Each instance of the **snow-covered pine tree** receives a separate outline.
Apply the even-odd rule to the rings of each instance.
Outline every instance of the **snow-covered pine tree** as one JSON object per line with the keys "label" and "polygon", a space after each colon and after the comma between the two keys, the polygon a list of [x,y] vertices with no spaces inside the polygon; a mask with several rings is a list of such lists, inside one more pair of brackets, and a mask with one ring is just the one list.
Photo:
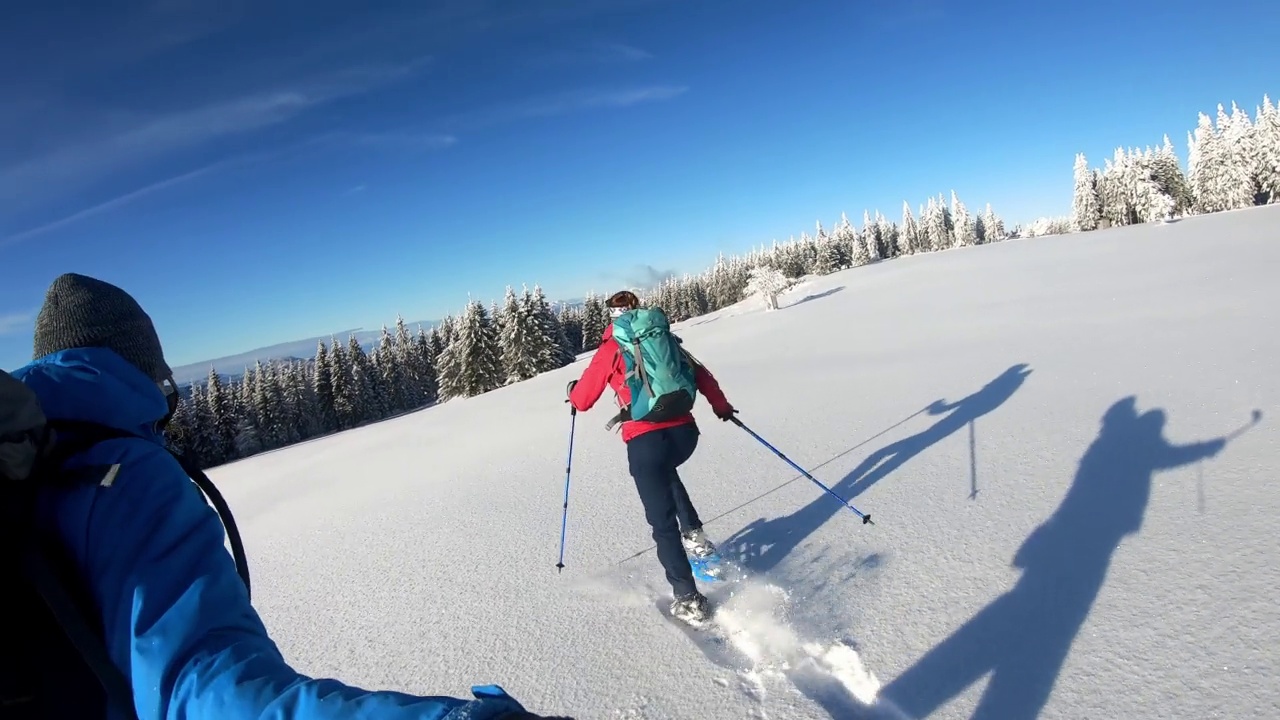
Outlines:
{"label": "snow-covered pine tree", "polygon": [[935,252],[948,249],[954,245],[950,213],[943,198],[940,194],[937,198],[930,197],[925,210],[922,214],[922,226],[923,234],[927,238],[929,250]]}
{"label": "snow-covered pine tree", "polygon": [[[538,342],[531,336],[536,329],[533,319],[527,311],[525,302],[518,298],[512,287],[508,284],[504,298],[504,309],[497,324],[499,353],[505,383],[515,383],[531,378],[539,373],[536,358]],[[526,288],[524,295],[528,298],[528,292]]]}
{"label": "snow-covered pine tree", "polygon": [[418,351],[413,337],[408,328],[403,316],[397,316],[394,349],[395,361],[400,369],[400,396],[404,404],[402,410],[414,409],[422,406],[425,401],[423,375],[425,371],[422,357]]}
{"label": "snow-covered pine tree", "polygon": [[[1148,169],[1159,192],[1168,198],[1158,201],[1157,206],[1169,205],[1168,216],[1179,215],[1190,211],[1193,201],[1187,181],[1168,135],[1164,135],[1162,144],[1151,156]],[[1160,217],[1166,215],[1162,210]]]}
{"label": "snow-covered pine tree", "polygon": [[183,448],[199,461],[202,467],[206,467],[222,460],[214,455],[215,446],[214,439],[214,425],[209,405],[205,398],[204,388],[194,382],[189,389],[188,403],[190,412],[185,421]]}
{"label": "snow-covered pine tree", "polygon": [[1152,157],[1151,151],[1148,147],[1145,153],[1131,151],[1129,160],[1132,179],[1130,186],[1133,194],[1128,203],[1134,209],[1135,221],[1139,223],[1147,223],[1164,216],[1158,215],[1166,206],[1162,201],[1160,189],[1156,185],[1150,169]]}
{"label": "snow-covered pine tree", "polygon": [[827,275],[838,271],[842,268],[841,261],[841,256],[838,245],[831,236],[827,234],[819,220],[816,224],[816,234],[814,240],[816,248],[816,257],[814,262],[813,273],[820,275]]}
{"label": "snow-covered pine tree", "polygon": [[648,298],[648,306],[662,309],[669,318],[674,321],[678,315],[677,299],[674,285],[670,277],[658,283]]}
{"label": "snow-covered pine tree", "polygon": [[371,360],[356,336],[353,334],[349,336],[346,352],[351,370],[351,387],[353,391],[353,404],[356,409],[357,424],[380,421],[390,415],[389,405],[385,386]]}
{"label": "snow-covered pine tree", "polygon": [[1228,181],[1226,191],[1230,210],[1253,206],[1261,190],[1257,179],[1254,175],[1255,137],[1253,124],[1248,114],[1232,101],[1232,112],[1228,116],[1221,104],[1218,108],[1218,123],[1226,148]]}
{"label": "snow-covered pine tree", "polygon": [[984,211],[983,218],[984,234],[985,232],[984,242],[989,243],[1002,241],[1008,238],[1008,233],[1005,228],[1003,220],[994,212],[990,203],[987,203]]}
{"label": "snow-covered pine tree", "polygon": [[862,225],[860,232],[864,239],[868,254],[871,262],[876,262],[884,258],[882,241],[878,233],[878,228],[871,218],[869,210],[864,209]]}
{"label": "snow-covered pine tree", "polygon": [[688,304],[687,308],[689,317],[697,317],[710,312],[710,301],[707,295],[704,276],[686,274],[683,282],[685,290],[685,297]]}
{"label": "snow-covered pine tree", "polygon": [[716,309],[724,308],[737,302],[739,298],[735,294],[733,289],[732,276],[729,264],[723,253],[720,253],[709,271],[708,294],[712,306]]}
{"label": "snow-covered pine tree", "polygon": [[433,403],[438,397],[438,381],[436,366],[438,356],[435,351],[432,336],[434,336],[434,327],[430,334],[420,326],[415,343],[415,349],[420,359],[422,373],[420,377],[423,403]]}
{"label": "snow-covered pine tree", "polygon": [[860,267],[872,263],[872,256],[871,249],[873,242],[869,240],[869,233],[865,227],[854,231],[851,262],[851,267]]}
{"label": "snow-covered pine tree", "polygon": [[329,357],[331,370],[330,375],[334,392],[338,429],[347,429],[355,427],[361,422],[363,407],[359,391],[353,384],[353,375],[352,360],[348,353],[345,345],[332,336]]}
{"label": "snow-covered pine tree", "polygon": [[841,260],[839,250],[839,246],[830,238],[824,238],[819,247],[818,257],[814,269],[815,274],[822,275],[828,275],[841,270]]}
{"label": "snow-covered pine tree", "polygon": [[242,458],[262,451],[265,447],[256,408],[254,391],[256,386],[253,368],[247,366],[237,387],[237,433],[236,440],[237,454]]}
{"label": "snow-covered pine tree", "polygon": [[442,397],[470,397],[487,392],[500,386],[503,378],[497,334],[483,305],[479,301],[471,300],[453,333],[452,341],[441,355],[439,370]]}
{"label": "snow-covered pine tree", "polygon": [[259,432],[259,438],[264,450],[270,450],[279,447],[277,430],[278,422],[276,415],[277,408],[273,406],[271,387],[274,378],[268,372],[261,360],[256,360],[253,371],[252,402]]}
{"label": "snow-covered pine tree", "polygon": [[433,349],[437,358],[448,346],[451,343],[456,325],[456,319],[451,315],[446,315],[432,331],[432,337]]}
{"label": "snow-covered pine tree", "polygon": [[958,199],[958,195],[953,188],[951,192],[951,204],[954,227],[954,247],[969,247],[977,244],[977,240],[973,220],[965,204]]}
{"label": "snow-covered pine tree", "polygon": [[1102,208],[1093,174],[1088,166],[1084,153],[1078,153],[1075,158],[1074,171],[1073,222],[1076,231],[1086,232],[1098,229],[1102,216]]}
{"label": "snow-covered pine tree", "polygon": [[846,213],[842,212],[840,220],[835,227],[831,236],[831,240],[839,259],[838,267],[842,269],[851,267],[853,263],[854,250],[857,234]]}
{"label": "snow-covered pine tree", "polygon": [[1139,198],[1144,194],[1144,187],[1140,186],[1139,180],[1141,176],[1140,163],[1132,151],[1127,151],[1123,148],[1116,148],[1112,157],[1106,164],[1099,193],[1102,201],[1102,216],[1113,226],[1131,225],[1142,221],[1139,211]]}
{"label": "snow-covered pine tree", "polygon": [[1257,118],[1255,124],[1256,141],[1255,174],[1259,179],[1259,186],[1265,197],[1260,199],[1269,204],[1280,204],[1280,109],[1273,105],[1269,96],[1264,94],[1262,105],[1257,110]]}
{"label": "snow-covered pine tree", "polygon": [[1231,209],[1232,203],[1229,192],[1230,181],[1229,158],[1229,148],[1207,114],[1200,113],[1198,124],[1193,136],[1189,135],[1188,181],[1199,213],[1210,213]]}
{"label": "snow-covered pine tree", "polygon": [[317,342],[317,350],[315,360],[315,370],[313,376],[313,389],[316,399],[318,433],[327,433],[338,429],[339,425],[337,413],[337,406],[332,364],[328,348],[323,340]]}
{"label": "snow-covered pine tree", "polygon": [[569,350],[574,358],[583,352],[582,342],[583,328],[583,320],[581,311],[572,307],[566,303],[561,303],[558,314],[558,320],[563,329],[566,339],[569,344]]}
{"label": "snow-covered pine tree", "polygon": [[726,289],[730,300],[729,305],[739,302],[745,295],[747,285],[749,281],[749,274],[752,267],[741,258],[734,257],[728,266],[727,281]]}
{"label": "snow-covered pine tree", "polygon": [[582,347],[584,351],[593,351],[599,347],[605,329],[610,322],[607,310],[604,305],[604,299],[593,291],[588,293],[584,301],[582,320]]}
{"label": "snow-covered pine tree", "polygon": [[543,339],[540,345],[536,362],[539,373],[560,368],[572,362],[573,356],[569,349],[569,343],[543,290],[539,284],[535,284],[533,291],[529,298],[529,309],[539,336]]}
{"label": "snow-covered pine tree", "polygon": [[877,228],[877,232],[886,253],[885,258],[890,259],[898,257],[902,254],[900,246],[900,234],[897,225],[886,218],[877,209],[874,220]]}
{"label": "snow-covered pine tree", "polygon": [[299,379],[296,369],[296,363],[289,361],[272,362],[273,377],[273,399],[276,405],[276,413],[279,420],[279,445],[283,447],[299,442],[305,437],[303,424],[305,420],[302,394],[298,385]]}
{"label": "snow-covered pine tree", "polygon": [[314,390],[314,364],[304,360],[290,363],[290,369],[292,376],[288,387],[291,394],[290,401],[295,404],[299,418],[299,437],[304,440],[319,435],[323,430],[319,421],[319,408]]}
{"label": "snow-covered pine tree", "polygon": [[[180,396],[178,404],[164,433],[168,446],[177,454],[190,453],[194,454],[194,433],[195,412],[189,396]],[[196,456],[201,468],[209,467],[203,457]],[[194,393],[194,384],[191,389]]]}
{"label": "snow-covered pine tree", "polygon": [[920,227],[912,213],[909,203],[904,199],[902,213],[902,220],[899,233],[899,247],[902,255],[912,255],[923,251],[923,246]]}
{"label": "snow-covered pine tree", "polygon": [[[500,336],[502,325],[504,321],[503,314],[503,308],[496,300],[491,300],[488,308],[488,315],[490,323],[494,330],[496,336]],[[501,364],[501,356],[499,359]]]}
{"label": "snow-covered pine tree", "polygon": [[385,403],[382,417],[386,417],[409,409],[413,405],[408,396],[408,383],[405,379],[405,367],[401,361],[396,348],[396,341],[389,328],[384,325],[372,358],[372,364],[378,375]]}
{"label": "snow-covered pine tree", "polygon": [[210,467],[229,461],[234,455],[234,444],[236,431],[233,398],[223,383],[221,377],[215,368],[211,367],[205,385],[202,400],[206,408],[200,422],[208,424],[206,440],[202,438],[201,458],[208,461]]}

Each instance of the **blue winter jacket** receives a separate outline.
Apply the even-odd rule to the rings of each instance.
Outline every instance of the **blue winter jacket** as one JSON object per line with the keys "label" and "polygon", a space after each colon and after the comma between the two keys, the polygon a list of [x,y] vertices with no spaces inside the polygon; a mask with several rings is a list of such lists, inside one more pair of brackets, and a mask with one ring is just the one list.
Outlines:
{"label": "blue winter jacket", "polygon": [[134,433],[141,437],[104,441],[68,464],[120,465],[116,474],[106,473],[102,483],[47,491],[40,499],[38,520],[55,527],[87,580],[102,619],[109,655],[131,683],[139,720],[190,718],[354,719],[489,720],[523,708],[496,686],[474,687],[475,700],[365,691],[333,680],[305,678],[288,665],[254,609],[224,543],[224,529],[219,518],[175,460],[165,450],[155,425],[168,411],[162,389],[110,349],[71,349],[48,355],[13,373],[37,394],[49,419],[90,421]]}

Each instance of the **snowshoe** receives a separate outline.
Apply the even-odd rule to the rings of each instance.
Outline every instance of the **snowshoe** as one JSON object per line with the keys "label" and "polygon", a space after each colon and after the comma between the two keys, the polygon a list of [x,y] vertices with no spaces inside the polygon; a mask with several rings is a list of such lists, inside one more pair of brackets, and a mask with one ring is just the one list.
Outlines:
{"label": "snowshoe", "polygon": [[689,561],[695,577],[706,582],[716,582],[722,578],[721,558],[718,549],[705,535],[701,528],[684,533],[682,537],[682,545],[690,557]]}

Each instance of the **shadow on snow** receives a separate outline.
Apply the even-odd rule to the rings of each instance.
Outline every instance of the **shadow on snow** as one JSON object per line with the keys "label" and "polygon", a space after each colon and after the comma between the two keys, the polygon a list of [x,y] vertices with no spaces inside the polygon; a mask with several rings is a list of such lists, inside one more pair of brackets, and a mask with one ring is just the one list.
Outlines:
{"label": "shadow on snow", "polygon": [[[1017,392],[1031,371],[1026,364],[1015,364],[970,395],[951,404],[939,399],[925,409],[931,415],[944,416],[924,431],[889,444],[873,452],[831,490],[852,502],[857,496],[919,454],[999,407]],[[755,572],[768,572],[818,528],[837,513],[848,512],[839,502],[815,488],[817,492],[813,501],[793,513],[768,520],[757,519],[740,530],[722,544],[722,551]],[[976,473],[971,483],[976,487]]]}
{"label": "shadow on snow", "polygon": [[789,303],[786,307],[794,307],[802,304],[808,302],[828,297],[844,290],[844,286],[838,286],[828,290],[808,295],[793,303]]}
{"label": "shadow on snow", "polygon": [[1132,395],[1113,404],[1102,417],[1100,432],[1083,456],[1072,484],[1055,513],[1027,537],[1011,563],[1024,572],[1014,588],[997,598],[883,689],[882,694],[914,718],[925,718],[980,679],[991,676],[971,718],[1027,720],[1035,718],[1046,704],[1061,667],[1103,584],[1115,550],[1126,536],[1139,532],[1151,490],[1153,473],[1191,463],[1218,454],[1231,436],[1179,446],[1168,443],[1162,435],[1167,416],[1158,408],[1139,415]]}

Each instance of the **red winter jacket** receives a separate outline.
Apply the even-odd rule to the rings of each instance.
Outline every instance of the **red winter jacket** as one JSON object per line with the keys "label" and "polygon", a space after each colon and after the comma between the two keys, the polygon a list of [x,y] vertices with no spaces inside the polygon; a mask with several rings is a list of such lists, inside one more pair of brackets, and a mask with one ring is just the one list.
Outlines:
{"label": "red winter jacket", "polygon": [[[611,323],[606,327],[601,344],[595,353],[580,379],[573,387],[569,399],[574,408],[581,412],[589,411],[607,387],[611,387],[617,396],[619,407],[628,406],[631,400],[629,388],[625,385],[625,366],[620,347],[613,338]],[[729,413],[732,409],[713,375],[699,363],[693,363],[697,390],[706,398],[717,415]],[[647,432],[694,422],[693,414],[686,415],[665,422],[650,422],[642,420],[627,421],[622,424],[621,433],[624,442],[628,442],[638,436]]]}

